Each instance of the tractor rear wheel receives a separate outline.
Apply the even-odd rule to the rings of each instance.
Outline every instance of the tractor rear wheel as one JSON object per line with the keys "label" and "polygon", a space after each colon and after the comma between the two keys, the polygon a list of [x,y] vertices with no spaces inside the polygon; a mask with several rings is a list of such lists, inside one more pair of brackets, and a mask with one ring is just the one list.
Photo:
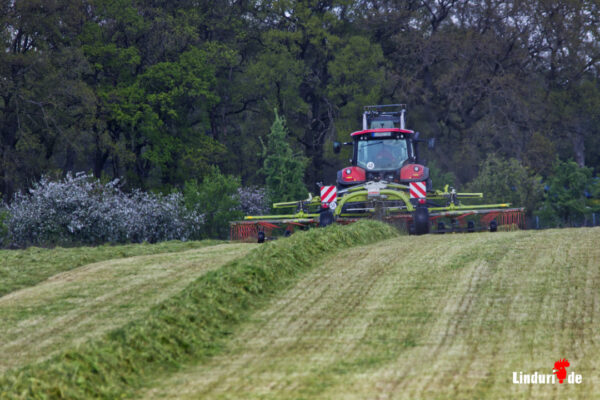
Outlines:
{"label": "tractor rear wheel", "polygon": [[319,217],[319,227],[325,227],[332,224],[334,222],[334,218],[333,213],[330,209],[326,209],[321,211]]}
{"label": "tractor rear wheel", "polygon": [[429,213],[427,207],[417,207],[413,214],[414,228],[415,234],[420,235],[429,233]]}

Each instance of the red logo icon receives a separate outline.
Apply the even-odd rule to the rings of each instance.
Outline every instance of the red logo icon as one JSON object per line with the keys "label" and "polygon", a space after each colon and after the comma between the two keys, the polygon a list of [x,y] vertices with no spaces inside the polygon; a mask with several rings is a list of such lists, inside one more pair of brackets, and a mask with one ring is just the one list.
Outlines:
{"label": "red logo icon", "polygon": [[566,367],[569,367],[570,365],[569,361],[567,359],[563,359],[554,363],[554,368],[553,373],[557,375],[556,376],[561,384],[562,384],[565,379],[566,379],[567,375]]}

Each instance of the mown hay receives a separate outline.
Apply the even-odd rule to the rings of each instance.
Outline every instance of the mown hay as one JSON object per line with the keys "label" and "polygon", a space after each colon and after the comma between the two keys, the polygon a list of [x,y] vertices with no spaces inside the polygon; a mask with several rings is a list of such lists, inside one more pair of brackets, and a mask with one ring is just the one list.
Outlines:
{"label": "mown hay", "polygon": [[110,333],[102,338],[56,356],[45,362],[29,366],[0,378],[0,398],[14,399],[19,398],[65,398],[74,399],[101,398],[112,399],[120,397],[165,369],[174,369],[183,362],[201,360],[217,353],[222,349],[224,341],[249,314],[267,301],[272,295],[285,288],[302,274],[318,265],[319,260],[342,249],[373,242],[395,236],[397,232],[390,226],[372,221],[363,221],[346,227],[336,226],[299,233],[288,239],[265,244],[246,257],[236,260],[217,270],[205,274],[177,295],[157,306],[146,316]]}

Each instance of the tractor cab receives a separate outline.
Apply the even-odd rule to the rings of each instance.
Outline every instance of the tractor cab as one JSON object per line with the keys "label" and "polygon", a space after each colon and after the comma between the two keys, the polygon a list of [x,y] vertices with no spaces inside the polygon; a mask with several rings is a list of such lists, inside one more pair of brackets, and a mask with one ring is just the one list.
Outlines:
{"label": "tractor cab", "polygon": [[[419,133],[405,128],[405,107],[401,105],[392,105],[390,106],[367,106],[363,115],[363,130],[355,132],[351,134],[352,141],[343,144],[353,146],[352,165],[338,171],[336,182],[339,188],[360,184],[370,181],[382,181],[400,183],[423,181],[427,181],[429,177],[429,170],[419,163],[417,147]],[[336,142],[333,149],[337,154],[341,149],[341,144]]]}

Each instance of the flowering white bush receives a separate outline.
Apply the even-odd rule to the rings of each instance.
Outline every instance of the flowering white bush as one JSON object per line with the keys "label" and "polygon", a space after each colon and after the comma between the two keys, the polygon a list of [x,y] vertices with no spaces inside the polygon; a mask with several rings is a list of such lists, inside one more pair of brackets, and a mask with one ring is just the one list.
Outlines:
{"label": "flowering white bush", "polygon": [[80,173],[73,176],[69,173],[63,180],[56,182],[44,177],[31,188],[28,194],[17,194],[7,209],[9,214],[6,220],[9,245],[16,246],[62,244],[92,244],[108,242],[118,243],[129,242],[153,242],[176,239],[185,240],[197,238],[204,222],[202,213],[188,210],[185,206],[182,194],[178,193],[162,196],[136,190],[129,194],[125,193],[118,188],[118,179],[104,185],[88,174]]}
{"label": "flowering white bush", "polygon": [[270,213],[270,205],[267,198],[266,188],[256,187],[239,187],[238,191],[240,206],[240,210],[246,215],[262,215]]}

